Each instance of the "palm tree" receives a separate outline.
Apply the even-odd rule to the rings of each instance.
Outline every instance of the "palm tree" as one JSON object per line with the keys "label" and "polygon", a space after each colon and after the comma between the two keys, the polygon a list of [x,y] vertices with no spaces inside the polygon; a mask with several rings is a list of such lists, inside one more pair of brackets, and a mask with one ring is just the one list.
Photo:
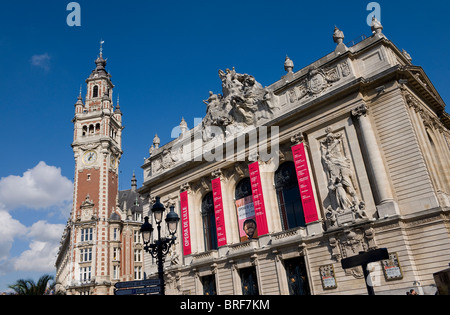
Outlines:
{"label": "palm tree", "polygon": [[50,280],[53,280],[53,276],[49,275],[44,275],[39,278],[39,279],[37,283],[30,279],[26,280],[22,279],[17,280],[16,284],[10,285],[9,284],[9,288],[14,290],[18,295],[44,295],[46,292],[47,287]]}

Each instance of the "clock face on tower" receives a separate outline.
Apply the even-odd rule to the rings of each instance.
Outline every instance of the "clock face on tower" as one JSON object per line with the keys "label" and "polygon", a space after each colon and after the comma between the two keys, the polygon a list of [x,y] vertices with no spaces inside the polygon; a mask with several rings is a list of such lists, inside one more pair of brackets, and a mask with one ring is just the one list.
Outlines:
{"label": "clock face on tower", "polygon": [[97,158],[97,153],[94,151],[87,151],[83,156],[82,160],[84,164],[84,165],[88,166],[92,165],[96,162]]}

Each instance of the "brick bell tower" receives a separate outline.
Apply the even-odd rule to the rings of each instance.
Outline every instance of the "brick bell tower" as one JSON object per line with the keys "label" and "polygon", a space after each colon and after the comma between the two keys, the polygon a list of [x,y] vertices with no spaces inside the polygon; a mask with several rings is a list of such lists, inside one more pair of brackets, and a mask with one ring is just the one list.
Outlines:
{"label": "brick bell tower", "polygon": [[116,254],[110,244],[115,238],[116,230],[110,226],[110,217],[116,211],[118,194],[118,170],[119,162],[123,152],[121,148],[122,122],[122,115],[118,102],[114,109],[112,100],[114,86],[111,80],[111,76],[105,69],[107,62],[103,57],[102,45],[99,56],[95,61],[96,67],[86,81],[87,85],[87,92],[84,105],[81,93],[75,106],[74,131],[74,139],[72,145],[75,161],[74,194],[73,207],[70,220],[73,227],[71,235],[71,251],[70,266],[71,272],[72,294],[86,294],[105,295],[113,293],[112,281],[114,270],[111,263]]}

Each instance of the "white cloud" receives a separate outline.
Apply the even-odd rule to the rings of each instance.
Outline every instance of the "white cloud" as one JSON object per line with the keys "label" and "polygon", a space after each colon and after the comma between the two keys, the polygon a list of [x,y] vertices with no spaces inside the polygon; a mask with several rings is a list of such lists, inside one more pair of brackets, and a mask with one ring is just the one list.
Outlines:
{"label": "white cloud", "polygon": [[37,55],[33,55],[31,59],[31,64],[34,66],[39,67],[47,71],[51,70],[50,69],[50,62],[51,58],[48,53],[43,53],[45,54]]}
{"label": "white cloud", "polygon": [[5,261],[8,257],[13,243],[15,238],[22,235],[26,234],[27,228],[23,225],[17,220],[13,219],[9,213],[3,209],[2,210],[0,205],[0,263]]}
{"label": "white cloud", "polygon": [[55,267],[54,266],[55,260],[59,247],[59,242],[65,226],[61,224],[50,224],[45,221],[39,221],[31,226],[27,235],[31,240],[29,247],[29,250],[24,251],[18,258],[14,259],[14,269],[20,271],[38,271],[47,272],[54,271]]}
{"label": "white cloud", "polygon": [[[65,226],[61,224],[50,224],[45,221],[40,221],[27,228],[18,221],[11,218],[7,212],[1,211],[0,216],[0,275],[4,274],[13,270],[20,271],[33,271],[50,272],[55,270],[54,266],[55,260],[59,247],[60,238],[63,232]],[[25,250],[17,257],[8,257],[14,238],[19,236],[29,241],[29,248]]]}
{"label": "white cloud", "polygon": [[[37,166],[27,171],[21,176],[10,176],[0,179],[0,276],[15,271],[41,271],[49,272],[54,271],[54,263],[58,251],[60,239],[64,229],[65,224],[51,224],[46,221],[41,220],[28,227],[21,223],[22,216],[34,210],[44,211],[49,215],[56,210],[67,219],[71,206],[73,190],[73,183],[61,174],[61,169],[53,166],[49,166],[44,162],[40,162]],[[13,211],[18,208],[22,209],[19,213],[17,218],[12,216]],[[14,241],[20,238],[20,242]]]}
{"label": "white cloud", "polygon": [[46,221],[38,221],[32,225],[27,234],[27,236],[41,242],[59,242],[62,234],[65,227],[63,224],[50,224]]}
{"label": "white cloud", "polygon": [[65,177],[61,175],[61,169],[53,166],[48,166],[45,162],[41,162],[35,167],[27,171],[21,176],[10,176],[0,179],[0,204],[3,204],[6,209],[12,210],[20,207],[24,207],[30,209],[47,209],[51,207],[58,207],[67,211],[67,206],[72,199],[73,189],[73,185],[71,181]]}

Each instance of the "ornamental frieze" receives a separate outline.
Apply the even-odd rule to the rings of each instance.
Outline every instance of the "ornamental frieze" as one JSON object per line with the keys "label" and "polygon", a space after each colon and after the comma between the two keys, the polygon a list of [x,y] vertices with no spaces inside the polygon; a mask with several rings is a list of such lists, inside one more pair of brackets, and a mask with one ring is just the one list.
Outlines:
{"label": "ornamental frieze", "polygon": [[313,98],[317,96],[330,87],[332,87],[334,83],[340,81],[342,77],[347,77],[351,72],[350,68],[347,62],[345,62],[331,68],[323,69],[317,69],[313,67],[309,71],[305,79],[302,80],[299,85],[296,86],[287,92],[288,98],[290,103],[294,103],[303,99]]}

